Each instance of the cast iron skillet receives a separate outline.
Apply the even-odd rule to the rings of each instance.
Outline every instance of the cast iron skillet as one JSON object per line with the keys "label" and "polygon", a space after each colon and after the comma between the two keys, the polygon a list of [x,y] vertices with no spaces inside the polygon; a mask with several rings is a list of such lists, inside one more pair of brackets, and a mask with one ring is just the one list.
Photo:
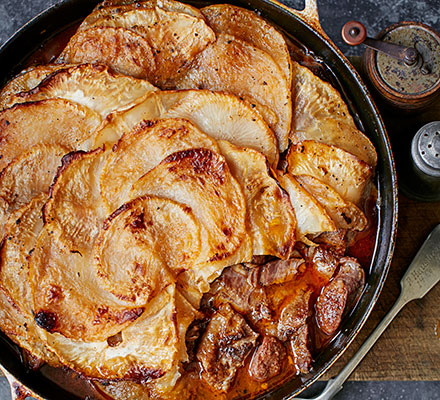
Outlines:
{"label": "cast iron skillet", "polygon": [[[388,138],[381,118],[365,86],[356,72],[347,60],[328,38],[320,27],[314,0],[306,0],[306,9],[302,12],[294,11],[277,2],[269,0],[240,0],[233,3],[247,8],[259,10],[262,16],[270,20],[307,47],[314,56],[322,60],[334,76],[359,126],[369,136],[376,148],[378,155],[376,182],[379,194],[378,207],[378,228],[373,258],[368,272],[365,290],[356,308],[345,319],[339,333],[328,346],[314,361],[312,371],[305,376],[297,377],[259,397],[261,399],[284,399],[299,393],[324,374],[349,345],[362,327],[377,300],[387,275],[393,253],[397,226],[397,192],[395,168]],[[67,0],[61,4],[55,5],[32,20],[13,36],[0,50],[0,85],[22,70],[27,59],[46,41],[86,16],[97,5],[98,0]],[[0,333],[0,363],[6,371],[23,384],[45,399],[78,399],[61,388],[39,373],[29,373],[20,360],[20,354],[16,346],[4,335]],[[188,1],[194,5],[199,6],[227,1]]]}

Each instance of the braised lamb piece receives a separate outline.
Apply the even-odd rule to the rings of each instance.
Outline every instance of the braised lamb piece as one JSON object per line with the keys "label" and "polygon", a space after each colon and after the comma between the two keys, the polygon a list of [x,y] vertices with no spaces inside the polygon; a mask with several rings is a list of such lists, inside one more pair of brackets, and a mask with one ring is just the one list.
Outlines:
{"label": "braised lamb piece", "polygon": [[249,371],[250,375],[254,380],[264,382],[280,374],[287,356],[287,352],[285,347],[282,342],[271,336],[265,336],[261,344],[255,352],[249,366]]}
{"label": "braised lamb piece", "polygon": [[365,277],[364,271],[357,261],[353,258],[348,257],[340,258],[338,271],[335,276],[323,289],[316,302],[315,308],[316,312],[316,318],[318,325],[323,333],[330,335],[334,333],[339,326],[345,309],[347,305],[351,307],[357,299],[364,285]]}
{"label": "braised lamb piece", "polygon": [[[245,365],[247,356],[255,347],[257,335],[261,335],[261,342],[254,352],[249,365],[249,374],[252,379],[261,382],[267,381],[280,374],[289,354],[291,362],[298,373],[308,373],[312,362],[312,353],[309,324],[315,322],[318,328],[326,335],[332,335],[339,327],[346,305],[352,306],[364,284],[364,272],[355,259],[347,257],[341,258],[330,250],[323,247],[308,247],[298,243],[294,254],[295,258],[288,260],[274,260],[261,264],[241,264],[225,269],[223,273],[211,286],[211,291],[204,296],[202,307],[208,315],[215,313],[206,329],[201,321],[192,331],[200,332],[191,339],[194,345],[203,333],[196,356],[201,363],[202,376],[209,385],[218,390],[225,391],[230,387],[239,368]],[[315,321],[311,318],[315,313]]]}
{"label": "braised lamb piece", "polygon": [[203,379],[213,388],[220,391],[227,391],[231,385],[239,368],[243,366],[246,358],[254,348],[259,335],[251,329],[242,316],[234,311],[229,304],[223,304],[213,316],[203,336],[196,355],[203,368],[202,375]]}

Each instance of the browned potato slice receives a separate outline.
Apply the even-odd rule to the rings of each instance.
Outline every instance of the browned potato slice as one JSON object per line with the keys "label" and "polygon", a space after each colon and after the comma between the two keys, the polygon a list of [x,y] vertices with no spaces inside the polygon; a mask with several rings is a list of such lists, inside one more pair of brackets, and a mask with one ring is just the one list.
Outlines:
{"label": "browned potato slice", "polygon": [[[216,278],[226,266],[235,264],[251,258],[250,242],[245,223],[246,213],[246,203],[240,186],[231,174],[227,164],[223,157],[218,154],[206,149],[191,149],[178,152],[169,156],[157,166],[134,184],[130,194],[131,199],[146,195],[153,195],[170,199],[190,207],[201,228],[202,249],[196,264],[193,268],[196,281],[209,282]],[[210,285],[206,285],[204,289],[208,290]]]}
{"label": "browned potato slice", "polygon": [[239,148],[226,141],[219,141],[221,152],[225,158],[233,175],[241,185],[245,196],[248,214],[246,221],[248,230],[252,240],[252,255],[272,255],[284,259],[289,259],[295,240],[296,218],[288,196],[271,175],[270,169],[266,159],[260,152],[247,148]]}
{"label": "browned potato slice", "polygon": [[189,208],[168,199],[149,196],[145,196],[129,202],[121,207],[107,219],[96,243],[95,256],[99,280],[106,289],[120,299],[139,305],[145,304],[168,284],[171,276],[175,276],[182,271],[192,268],[199,256],[200,250],[200,227]]}
{"label": "browned potato slice", "polygon": [[157,7],[167,11],[184,13],[199,18],[203,18],[203,15],[200,10],[187,4],[172,0],[148,0],[144,1],[130,0],[105,0],[96,7],[93,12],[86,17],[78,29],[85,29],[99,19],[114,14],[132,10],[138,8],[146,8],[148,9]]}
{"label": "browned potato slice", "polygon": [[88,153],[77,152],[66,155],[62,160],[62,166],[59,170],[51,188],[50,199],[47,203],[44,210],[45,221],[57,224],[62,230],[61,237],[71,251],[77,251],[81,253],[91,248],[107,215],[100,193],[99,184],[99,176],[108,154],[100,148]]}
{"label": "browned potato slice", "polygon": [[58,225],[48,223],[43,229],[29,259],[29,267],[30,275],[34,278],[30,281],[36,323],[45,331],[52,333],[57,332],[68,338],[87,341],[104,340],[116,334],[142,315],[145,307],[135,307],[128,303],[119,300],[100,285],[93,262],[92,252],[86,251],[80,252],[72,250],[61,236],[62,232]]}
{"label": "browned potato slice", "polygon": [[56,173],[58,168],[61,164],[61,159],[67,152],[67,148],[57,145],[36,145],[28,152],[19,157],[5,168],[0,175],[0,236],[3,237],[3,227],[11,213],[28,203],[35,197],[43,193],[48,194],[50,186]]}
{"label": "browned potato slice", "polygon": [[147,41],[141,36],[134,32],[123,28],[103,27],[92,27],[86,30],[78,32],[72,37],[66,47],[57,59],[58,63],[98,63],[107,65],[116,72],[138,78],[150,78],[156,68],[153,52]]}
{"label": "browned potato slice", "polygon": [[372,175],[372,167],[359,159],[355,156],[337,147],[314,141],[304,141],[290,147],[287,158],[288,162],[288,171],[294,175],[309,175],[318,179],[324,183],[331,186],[345,200],[353,203],[359,205],[364,193],[364,190]]}
{"label": "browned potato slice", "polygon": [[201,10],[211,28],[218,34],[229,34],[239,39],[247,42],[271,55],[274,60],[279,66],[283,72],[290,87],[292,80],[292,62],[287,44],[282,34],[271,24],[262,18],[256,13],[246,9],[228,4],[214,4]]}
{"label": "browned potato slice", "polygon": [[194,148],[205,148],[218,152],[218,147],[215,141],[200,131],[189,121],[181,119],[165,119],[153,121],[142,121],[129,132],[123,135],[121,139],[113,146],[102,172],[100,180],[101,193],[110,212],[115,210],[128,200],[127,194],[134,183],[168,156],[177,151]]}
{"label": "browned potato slice", "polygon": [[100,116],[88,108],[63,99],[51,99],[37,102],[20,104],[0,112],[0,171],[4,169],[8,164],[36,144],[59,145],[65,147],[70,151],[82,148],[87,148],[85,141],[90,138],[92,134],[101,122]]}
{"label": "browned potato slice", "polygon": [[[209,44],[215,40],[215,34],[207,25],[203,18],[197,18],[184,13],[168,11],[158,7],[148,8],[136,8],[132,10],[105,16],[88,24],[92,29],[98,27],[123,28],[139,35],[146,40],[151,49],[154,60],[154,67],[145,76],[156,85],[164,86],[168,80],[181,74],[187,67],[191,60]],[[76,35],[81,35],[81,31]]]}
{"label": "browned potato slice", "polygon": [[12,106],[11,98],[15,95],[21,92],[26,92],[36,87],[47,77],[54,72],[69,67],[69,65],[48,64],[50,65],[42,65],[34,67],[31,67],[23,71],[7,83],[0,91],[0,110]]}
{"label": "browned potato slice", "polygon": [[140,104],[123,113],[115,113],[108,118],[107,122],[97,134],[94,146],[100,146],[105,143],[115,143],[124,133],[129,132],[139,121],[166,118],[184,118],[190,121],[202,131],[217,140],[226,140],[238,146],[251,148],[261,152],[266,156],[272,166],[276,166],[278,159],[278,150],[275,136],[255,110],[233,95],[212,92],[205,90],[186,90],[184,91],[167,91],[152,93]]}
{"label": "browned potato slice", "polygon": [[176,319],[178,328],[179,342],[179,351],[177,355],[176,361],[171,369],[163,376],[141,384],[130,381],[111,381],[104,384],[97,382],[93,383],[99,388],[99,390],[112,398],[117,398],[121,400],[144,399],[148,399],[154,394],[155,396],[159,395],[167,397],[166,394],[174,388],[180,375],[181,368],[181,363],[188,361],[188,357],[186,349],[185,339],[187,330],[191,323],[194,319],[201,316],[193,306],[187,302],[180,292],[177,289],[175,293]]}
{"label": "browned potato slice", "polygon": [[199,88],[225,92],[234,94],[247,100],[254,105],[259,104],[274,112],[278,119],[277,123],[271,126],[277,135],[279,151],[284,151],[288,145],[288,136],[291,128],[292,108],[290,87],[282,71],[269,54],[243,41],[226,34],[219,34],[216,41],[208,46],[205,50],[196,57],[191,68],[177,83],[177,87],[181,89]]}
{"label": "browned potato slice", "polygon": [[85,341],[70,339],[56,333],[42,332],[42,336],[52,350],[57,354],[64,365],[86,376],[101,379],[119,380],[124,379],[137,382],[153,381],[174,370],[179,353],[180,345],[179,334],[176,319],[177,314],[174,285],[170,285],[147,305],[143,314],[136,321],[125,328],[113,338],[91,341]]}
{"label": "browned potato slice", "polygon": [[334,189],[320,181],[319,179],[306,175],[301,175],[294,178],[299,182],[299,184],[309,192],[325,209],[336,225],[338,229],[351,229],[361,231],[366,227],[368,222],[363,212],[352,203],[345,201]]}
{"label": "browned potato slice", "polygon": [[324,232],[337,230],[335,224],[325,210],[314,197],[309,194],[296,180],[293,176],[288,173],[284,175],[279,175],[278,179],[283,188],[289,193],[290,200],[296,215],[297,223],[297,235],[298,239],[309,245],[314,245],[307,237],[307,235],[315,235]]}
{"label": "browned potato slice", "polygon": [[60,98],[68,100],[84,105],[97,112],[104,118],[110,113],[114,111],[127,109],[132,106],[137,99],[157,89],[146,80],[137,79],[113,73],[106,66],[95,64],[84,64],[55,72],[34,89],[28,92],[22,92],[12,97],[10,104],[41,100],[53,98]]}
{"label": "browned potato slice", "polygon": [[41,210],[48,196],[42,194],[29,202],[13,214],[7,224],[7,233],[1,245],[0,258],[0,328],[19,345],[41,359],[52,364],[56,364],[57,360],[56,356],[49,351],[39,337],[38,330],[35,324],[32,312],[32,298],[29,283],[30,278],[28,264],[29,253],[33,250],[39,233],[43,226]]}
{"label": "browned potato slice", "polygon": [[293,143],[309,140],[314,140],[339,147],[353,154],[363,161],[370,165],[375,166],[377,162],[377,155],[374,147],[369,139],[361,132],[357,128],[345,103],[338,92],[328,83],[323,81],[312,73],[308,68],[302,66],[295,62],[293,66],[294,77],[293,86],[293,117],[291,139]]}

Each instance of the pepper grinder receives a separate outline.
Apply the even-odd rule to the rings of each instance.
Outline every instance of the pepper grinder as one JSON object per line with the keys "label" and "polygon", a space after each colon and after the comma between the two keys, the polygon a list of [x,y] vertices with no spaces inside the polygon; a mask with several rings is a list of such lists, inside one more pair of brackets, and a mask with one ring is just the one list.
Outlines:
{"label": "pepper grinder", "polygon": [[375,39],[369,38],[364,25],[356,21],[350,21],[345,24],[341,32],[343,40],[351,46],[363,44],[368,47],[364,55],[364,63],[365,71],[374,88],[385,101],[394,107],[407,110],[417,110],[425,107],[432,103],[440,93],[440,35],[430,27],[421,23],[413,22],[404,22],[392,25],[380,32]]}

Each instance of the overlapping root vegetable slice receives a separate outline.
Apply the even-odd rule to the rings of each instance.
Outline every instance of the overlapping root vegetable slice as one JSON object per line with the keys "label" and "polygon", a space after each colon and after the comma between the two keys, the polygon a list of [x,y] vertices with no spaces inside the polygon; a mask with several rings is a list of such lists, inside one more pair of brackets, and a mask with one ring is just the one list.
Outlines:
{"label": "overlapping root vegetable slice", "polygon": [[8,222],[6,235],[1,245],[0,256],[0,328],[19,345],[37,357],[52,364],[57,364],[57,359],[53,353],[49,351],[39,337],[38,330],[34,322],[32,311],[32,298],[29,283],[30,278],[27,258],[34,247],[39,233],[43,226],[41,210],[48,196],[41,194],[12,214]]}
{"label": "overlapping root vegetable slice", "polygon": [[73,340],[56,333],[42,332],[42,336],[49,346],[59,357],[63,364],[88,377],[115,380],[125,379],[140,382],[144,382],[160,378],[173,368],[177,361],[180,343],[178,328],[176,324],[176,306],[174,285],[169,285],[147,305],[143,314],[134,322],[125,328],[119,331],[117,335],[107,339],[90,341]]}
{"label": "overlapping root vegetable slice", "polygon": [[56,173],[58,168],[61,164],[61,159],[67,152],[67,148],[56,145],[36,145],[29,151],[18,158],[7,166],[0,174],[0,236],[3,237],[3,228],[10,214],[24,205],[28,203],[35,197],[43,193],[48,194],[50,186]]}
{"label": "overlapping root vegetable slice", "polygon": [[294,175],[309,175],[318,179],[330,186],[345,200],[353,203],[358,206],[364,194],[364,190],[367,184],[371,180],[373,168],[353,155],[337,147],[314,141],[304,141],[291,146],[287,157],[288,163],[288,171]]}
{"label": "overlapping root vegetable slice", "polygon": [[176,324],[178,328],[178,334],[179,340],[177,356],[172,368],[163,376],[159,378],[151,380],[142,384],[129,381],[112,381],[102,384],[98,381],[94,383],[100,390],[112,398],[114,397],[122,400],[137,399],[145,399],[156,396],[163,396],[168,399],[167,393],[174,388],[181,373],[181,363],[188,361],[185,339],[187,330],[192,321],[196,318],[201,316],[196,309],[187,302],[177,288],[175,293],[176,315]]}
{"label": "overlapping root vegetable slice", "polygon": [[206,90],[184,90],[182,91],[165,91],[151,94],[141,103],[124,112],[111,115],[108,119],[107,123],[97,134],[94,146],[99,146],[105,143],[113,143],[120,139],[123,134],[130,131],[139,121],[166,118],[184,118],[190,121],[202,131],[216,140],[226,140],[238,146],[251,148],[261,152],[266,156],[272,166],[276,166],[278,159],[277,143],[274,134],[255,110],[235,96],[230,94],[216,93]]}
{"label": "overlapping root vegetable slice", "polygon": [[218,154],[206,149],[189,149],[172,154],[134,184],[130,193],[131,199],[146,195],[152,195],[171,199],[186,206],[190,207],[201,229],[202,245],[200,255],[192,270],[196,281],[200,281],[205,283],[204,291],[209,289],[208,283],[217,277],[226,266],[235,264],[251,258],[251,246],[245,223],[246,213],[246,203],[240,186],[231,174],[225,159]]}
{"label": "overlapping root vegetable slice", "polygon": [[272,176],[266,159],[260,152],[247,148],[239,148],[226,141],[219,141],[221,152],[225,158],[232,173],[242,187],[246,202],[248,216],[246,220],[248,229],[252,240],[252,255],[272,255],[284,259],[289,258],[295,241],[296,221],[295,214],[287,194]]}
{"label": "overlapping root vegetable slice", "polygon": [[[233,36],[224,34],[219,34],[216,41],[208,46],[205,50],[196,57],[191,67],[177,83],[177,88],[182,89],[200,88],[231,93],[243,98],[255,106],[259,104],[264,107],[258,109],[265,119],[271,126],[277,136],[279,150],[284,151],[288,145],[288,137],[291,127],[292,112],[291,91],[286,78],[280,68],[268,53],[259,49],[244,41],[237,39]],[[276,123],[271,123],[270,112],[274,112],[277,118]],[[264,112],[264,108],[269,109],[269,113]]]}
{"label": "overlapping root vegetable slice", "polygon": [[309,69],[294,62],[293,67],[294,78],[293,83],[293,119],[290,139],[295,143],[307,140],[314,140],[339,147],[353,154],[371,166],[375,166],[377,162],[377,155],[374,147],[368,137],[358,130],[340,93],[329,84],[313,74]]}
{"label": "overlapping root vegetable slice", "polygon": [[47,203],[44,210],[45,222],[57,224],[62,230],[61,237],[71,250],[81,252],[89,250],[92,246],[107,215],[106,210],[100,194],[99,179],[107,154],[103,149],[99,148],[88,153],[80,152],[71,153],[63,157],[61,166],[51,188],[50,199]]}
{"label": "overlapping root vegetable slice", "polygon": [[53,98],[60,98],[68,100],[84,105],[97,112],[104,118],[111,112],[128,108],[139,98],[157,89],[146,80],[137,79],[113,73],[106,66],[95,64],[82,64],[82,65],[66,68],[55,72],[32,90],[27,92],[21,92],[11,98],[10,104],[41,100]]}
{"label": "overlapping root vegetable slice", "polygon": [[119,73],[137,78],[148,78],[156,67],[153,52],[147,41],[141,36],[129,30],[121,28],[103,27],[92,27],[86,30],[76,33],[70,40],[66,47],[57,59],[58,63],[75,63],[79,64],[96,62],[107,65],[115,71]]}
{"label": "overlapping root vegetable slice", "polygon": [[134,183],[168,156],[177,151],[194,148],[205,148],[218,152],[218,147],[215,141],[200,131],[189,121],[182,119],[163,119],[165,120],[145,121],[141,122],[123,136],[112,148],[102,172],[100,180],[101,193],[108,209],[112,212],[128,200],[126,195]]}
{"label": "overlapping root vegetable slice", "polygon": [[194,17],[203,18],[203,16],[200,10],[187,4],[172,0],[147,0],[143,1],[131,0],[105,0],[97,6],[92,13],[87,16],[81,24],[78,30],[84,30],[91,26],[96,21],[104,17],[108,17],[116,13],[120,13],[138,8],[145,8],[150,9],[158,7],[166,11],[185,13]]}
{"label": "overlapping root vegetable slice", "polygon": [[100,286],[93,263],[92,253],[88,251],[79,252],[71,250],[70,246],[61,237],[61,230],[56,224],[46,224],[41,233],[29,260],[30,275],[34,279],[30,282],[32,290],[33,304],[36,323],[44,330],[51,333],[57,332],[68,338],[87,341],[104,340],[118,333],[123,328],[138,318],[144,311],[144,307],[135,307],[119,300]]}
{"label": "overlapping root vegetable slice", "polygon": [[65,147],[70,151],[80,149],[87,149],[86,142],[102,121],[100,116],[88,108],[63,99],[50,99],[41,101],[20,104],[0,112],[0,171],[4,169],[9,163],[37,144],[58,145]]}
{"label": "overlapping root vegetable slice", "polygon": [[319,202],[300,185],[293,176],[288,173],[284,175],[278,175],[278,179],[282,187],[288,192],[297,220],[297,235],[300,240],[307,244],[314,245],[307,237],[307,235],[315,235],[324,232],[335,231],[336,227],[333,221]]}
{"label": "overlapping root vegetable slice", "polygon": [[201,246],[200,227],[189,208],[169,199],[146,196],[136,199],[123,205],[105,222],[104,227],[97,240],[95,251],[95,258],[97,262],[97,274],[102,285],[110,292],[120,299],[139,305],[145,304],[182,271],[191,268],[199,257]]}
{"label": "overlapping root vegetable slice", "polygon": [[24,70],[8,82],[0,91],[0,109],[10,107],[12,97],[21,92],[26,92],[36,87],[47,77],[51,74],[61,69],[69,68],[71,65],[48,64],[29,68]]}
{"label": "overlapping root vegetable slice", "polygon": [[271,24],[252,11],[239,7],[228,4],[214,4],[202,9],[202,12],[211,28],[218,34],[229,34],[241,40],[246,41],[269,54],[279,66],[283,72],[290,87],[292,80],[292,62],[287,44],[282,34]]}
{"label": "overlapping root vegetable slice", "polygon": [[295,176],[295,178],[303,188],[304,188],[324,207],[328,214],[334,221],[338,229],[351,229],[360,231],[364,230],[368,223],[366,217],[362,211],[352,203],[345,201],[334,189],[320,181],[319,179],[306,175]]}
{"label": "overlapping root vegetable slice", "polygon": [[[141,7],[121,12],[116,12],[87,23],[88,29],[77,32],[59,58],[63,62],[77,62],[93,56],[95,61],[101,62],[129,75],[146,78],[156,85],[163,86],[166,82],[182,73],[191,60],[209,44],[215,40],[215,34],[207,25],[203,18],[194,17],[185,13],[167,11],[159,7],[145,8]],[[125,43],[142,45],[142,48],[149,46],[143,58],[140,49],[124,46]],[[98,46],[100,42],[113,48],[99,50]],[[134,56],[137,62],[127,63],[126,59]],[[97,35],[106,35],[105,42]],[[116,35],[112,40],[111,35]],[[95,43],[91,46],[92,39]],[[143,40],[138,40],[136,36]]]}

